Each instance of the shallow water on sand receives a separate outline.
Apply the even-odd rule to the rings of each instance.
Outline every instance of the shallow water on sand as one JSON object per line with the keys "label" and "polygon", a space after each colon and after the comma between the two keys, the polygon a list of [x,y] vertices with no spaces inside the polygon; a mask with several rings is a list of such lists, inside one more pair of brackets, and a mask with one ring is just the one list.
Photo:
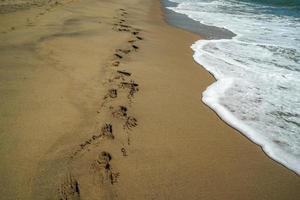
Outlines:
{"label": "shallow water on sand", "polygon": [[232,0],[225,1],[221,0],[171,0],[179,4],[168,8],[174,11],[185,15],[194,20],[204,24],[228,29],[237,35],[231,39],[209,40],[196,41],[191,47],[195,51],[194,59],[212,73],[218,81],[209,87],[203,94],[203,101],[214,110],[228,123],[239,130],[253,141],[261,146],[270,157],[296,172],[300,175],[300,44],[300,14],[297,5],[288,6],[257,3]]}

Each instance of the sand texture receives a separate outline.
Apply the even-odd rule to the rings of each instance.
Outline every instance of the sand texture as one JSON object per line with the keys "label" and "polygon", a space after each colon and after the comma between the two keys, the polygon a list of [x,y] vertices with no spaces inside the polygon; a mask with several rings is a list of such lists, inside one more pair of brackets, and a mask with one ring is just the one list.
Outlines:
{"label": "sand texture", "polygon": [[43,3],[39,6],[31,6],[31,0],[26,8],[7,11],[1,11],[0,20],[0,159],[0,199],[7,200],[71,200],[100,200],[104,199],[153,200],[170,199],[174,200],[251,199],[300,199],[300,180],[297,175],[267,157],[259,147],[220,120],[215,113],[201,102],[201,94],[214,80],[210,74],[193,61],[190,45],[201,37],[192,33],[166,25],[159,0],[80,0],[55,3]]}

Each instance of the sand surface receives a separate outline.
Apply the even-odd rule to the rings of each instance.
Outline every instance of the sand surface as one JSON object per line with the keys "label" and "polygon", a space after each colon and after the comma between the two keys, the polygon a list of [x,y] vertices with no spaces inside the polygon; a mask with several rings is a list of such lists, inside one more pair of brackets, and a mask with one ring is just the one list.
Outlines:
{"label": "sand surface", "polygon": [[217,115],[201,102],[201,93],[214,79],[206,71],[193,61],[190,46],[200,36],[166,25],[159,0],[79,0],[28,6],[21,9],[12,9],[8,6],[1,7],[0,24],[0,166],[0,199],[6,200],[81,199],[91,200],[110,199],[179,199],[231,199],[300,199],[300,179],[294,173],[268,158],[259,147],[220,120]]}

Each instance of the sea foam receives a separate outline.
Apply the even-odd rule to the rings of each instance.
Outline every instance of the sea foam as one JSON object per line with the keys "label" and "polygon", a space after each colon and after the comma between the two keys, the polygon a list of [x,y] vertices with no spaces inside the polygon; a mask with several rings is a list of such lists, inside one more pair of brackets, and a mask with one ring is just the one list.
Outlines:
{"label": "sea foam", "polygon": [[254,142],[261,146],[267,155],[300,175],[300,33],[300,15],[295,14],[290,8],[281,8],[232,0],[205,0],[201,1],[189,0],[171,0],[179,4],[175,7],[168,8],[174,11],[186,15],[194,20],[205,24],[229,29],[237,35],[233,39],[210,40],[202,40],[195,42],[192,46],[195,60],[213,74],[217,81],[203,92],[203,102],[216,111],[222,119],[245,135]]}

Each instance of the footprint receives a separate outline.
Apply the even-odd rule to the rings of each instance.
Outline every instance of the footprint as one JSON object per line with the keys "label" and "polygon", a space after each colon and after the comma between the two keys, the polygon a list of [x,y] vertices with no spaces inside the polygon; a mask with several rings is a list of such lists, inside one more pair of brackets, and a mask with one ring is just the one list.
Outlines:
{"label": "footprint", "polygon": [[114,54],[117,58],[122,59],[124,57],[119,54],[116,53]]}
{"label": "footprint", "polygon": [[115,61],[111,64],[116,67],[120,65],[120,62],[119,61]]}
{"label": "footprint", "polygon": [[127,117],[127,111],[128,111],[127,107],[123,106],[119,106],[119,108],[111,114],[114,115],[112,116],[119,118]]}
{"label": "footprint", "polygon": [[80,189],[78,181],[71,175],[69,173],[61,185],[59,189],[59,200],[80,200]]}
{"label": "footprint", "polygon": [[131,73],[125,71],[117,70],[117,72],[123,75],[127,76],[131,76]]}
{"label": "footprint", "polygon": [[129,88],[134,87],[138,87],[138,84],[131,80],[130,82],[121,82],[122,87]]}
{"label": "footprint", "polygon": [[96,161],[97,165],[95,166],[100,170],[105,170],[105,172],[110,171],[111,169],[110,160],[111,162],[112,157],[109,152],[103,151],[98,157],[98,159]]}
{"label": "footprint", "polygon": [[132,48],[135,50],[139,49],[139,47],[135,45],[132,45]]}
{"label": "footprint", "polygon": [[97,161],[99,165],[106,169],[110,169],[109,161],[110,162],[112,158],[112,156],[110,155],[111,154],[105,151],[103,151],[99,156]]}
{"label": "footprint", "polygon": [[114,173],[111,165],[110,162],[112,159],[112,158],[111,154],[105,151],[103,151],[98,157],[98,158],[94,164],[95,169],[100,171],[100,173],[102,177],[102,181],[104,184],[105,180],[109,180],[110,184],[113,184],[117,182],[120,175],[120,173],[118,172]]}
{"label": "footprint", "polygon": [[113,131],[112,126],[111,124],[105,123],[103,127],[101,129],[101,136],[105,136],[109,138],[114,139]]}
{"label": "footprint", "polygon": [[130,116],[128,117],[127,118],[125,123],[124,126],[125,129],[130,129],[128,130],[132,129],[132,128],[137,126],[138,125],[137,122],[136,118]]}
{"label": "footprint", "polygon": [[124,12],[120,14],[122,15],[120,16],[125,17],[128,13],[127,12]]}
{"label": "footprint", "polygon": [[129,96],[127,97],[131,98],[129,97],[134,97],[134,94],[139,91],[138,84],[133,81],[129,82],[121,82],[121,88],[125,88],[129,89]]}
{"label": "footprint", "polygon": [[143,38],[139,36],[137,36],[135,37],[139,40],[143,40]]}
{"label": "footprint", "polygon": [[116,49],[116,52],[120,52],[126,54],[130,53],[132,51],[129,49]]}
{"label": "footprint", "polygon": [[105,100],[107,97],[113,98],[116,98],[117,96],[117,90],[115,89],[111,89],[107,92],[109,93],[105,96]]}
{"label": "footprint", "polygon": [[[131,26],[130,25],[120,24],[119,25],[120,27],[127,28],[131,28]],[[123,23],[123,22],[122,21],[122,23]]]}
{"label": "footprint", "polygon": [[115,75],[114,77],[108,79],[108,82],[114,82],[115,80],[119,80],[120,79],[124,80],[124,78],[121,74],[117,74],[119,75]]}
{"label": "footprint", "polygon": [[130,30],[126,28],[119,28],[118,30],[119,32],[126,31],[124,32],[129,32]]}

